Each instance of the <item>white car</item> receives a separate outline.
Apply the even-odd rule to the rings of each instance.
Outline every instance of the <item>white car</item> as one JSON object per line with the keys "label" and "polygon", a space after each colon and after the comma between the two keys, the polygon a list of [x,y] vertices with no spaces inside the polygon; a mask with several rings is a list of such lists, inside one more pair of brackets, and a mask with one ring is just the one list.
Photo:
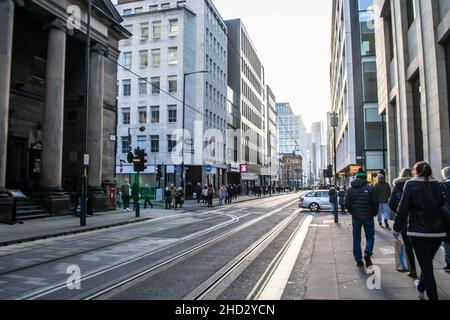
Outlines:
{"label": "white car", "polygon": [[305,193],[300,196],[300,200],[299,207],[301,208],[305,208],[309,209],[313,212],[317,212],[321,210],[332,210],[332,205],[329,201],[329,190],[315,190],[311,191]]}

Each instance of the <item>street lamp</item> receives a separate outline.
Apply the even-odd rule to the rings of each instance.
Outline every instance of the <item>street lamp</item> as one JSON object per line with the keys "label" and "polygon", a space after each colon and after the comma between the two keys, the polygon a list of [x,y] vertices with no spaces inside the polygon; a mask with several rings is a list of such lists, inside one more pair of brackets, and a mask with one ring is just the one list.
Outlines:
{"label": "street lamp", "polygon": [[204,70],[200,71],[192,72],[188,73],[184,73],[183,82],[183,106],[182,127],[182,172],[181,174],[182,178],[181,185],[184,191],[185,194],[186,192],[185,171],[185,160],[184,155],[185,141],[185,137],[184,133],[185,129],[185,121],[186,93],[186,77],[190,75],[204,73],[208,73],[208,71]]}
{"label": "street lamp", "polygon": [[[334,168],[334,184],[337,185],[337,163],[336,158],[337,160],[336,151],[336,129],[338,125],[338,115],[335,111],[330,114],[330,125],[333,129],[333,138]],[[335,219],[335,223],[338,223],[339,219],[338,216],[337,203],[334,204],[335,207],[334,209]]]}

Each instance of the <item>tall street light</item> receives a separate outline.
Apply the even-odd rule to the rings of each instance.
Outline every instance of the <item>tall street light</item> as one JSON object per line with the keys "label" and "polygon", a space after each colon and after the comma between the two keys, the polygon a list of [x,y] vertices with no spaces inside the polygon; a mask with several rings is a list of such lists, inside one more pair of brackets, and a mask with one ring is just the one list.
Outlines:
{"label": "tall street light", "polygon": [[182,170],[181,174],[182,178],[181,185],[184,191],[185,194],[186,192],[186,185],[185,160],[184,154],[185,144],[185,137],[184,133],[185,129],[185,114],[186,100],[186,77],[190,75],[198,74],[203,73],[208,73],[208,71],[204,70],[200,71],[192,72],[188,73],[184,73],[183,82],[183,106],[182,127]]}
{"label": "tall street light", "polygon": [[87,7],[87,27],[86,34],[85,57],[85,65],[84,102],[84,106],[82,114],[83,137],[82,141],[83,163],[82,169],[81,188],[81,197],[80,205],[81,203],[80,222],[80,226],[86,226],[87,206],[87,197],[88,177],[87,173],[89,164],[89,159],[87,147],[87,127],[89,102],[90,70],[90,50],[91,44],[90,40],[91,26],[91,22],[92,0],[88,0]]}

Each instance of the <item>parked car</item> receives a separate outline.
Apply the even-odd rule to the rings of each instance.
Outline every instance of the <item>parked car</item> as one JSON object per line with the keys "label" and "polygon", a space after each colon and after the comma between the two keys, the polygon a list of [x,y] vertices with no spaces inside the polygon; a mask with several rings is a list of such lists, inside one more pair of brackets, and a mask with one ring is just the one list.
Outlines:
{"label": "parked car", "polygon": [[306,192],[300,196],[299,208],[305,208],[309,209],[313,212],[317,212],[321,210],[331,210],[332,206],[329,200],[329,190],[313,190],[315,191]]}

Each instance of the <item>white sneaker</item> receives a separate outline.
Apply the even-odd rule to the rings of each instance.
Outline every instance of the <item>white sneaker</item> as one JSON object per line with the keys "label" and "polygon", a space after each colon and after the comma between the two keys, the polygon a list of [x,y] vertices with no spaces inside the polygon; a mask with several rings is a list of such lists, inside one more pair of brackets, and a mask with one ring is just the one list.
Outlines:
{"label": "white sneaker", "polygon": [[425,300],[425,292],[423,292],[419,290],[420,280],[415,280],[414,285],[414,286],[416,290],[417,298],[418,296],[419,300]]}
{"label": "white sneaker", "polygon": [[130,212],[130,209],[128,208],[125,210],[128,212]]}

